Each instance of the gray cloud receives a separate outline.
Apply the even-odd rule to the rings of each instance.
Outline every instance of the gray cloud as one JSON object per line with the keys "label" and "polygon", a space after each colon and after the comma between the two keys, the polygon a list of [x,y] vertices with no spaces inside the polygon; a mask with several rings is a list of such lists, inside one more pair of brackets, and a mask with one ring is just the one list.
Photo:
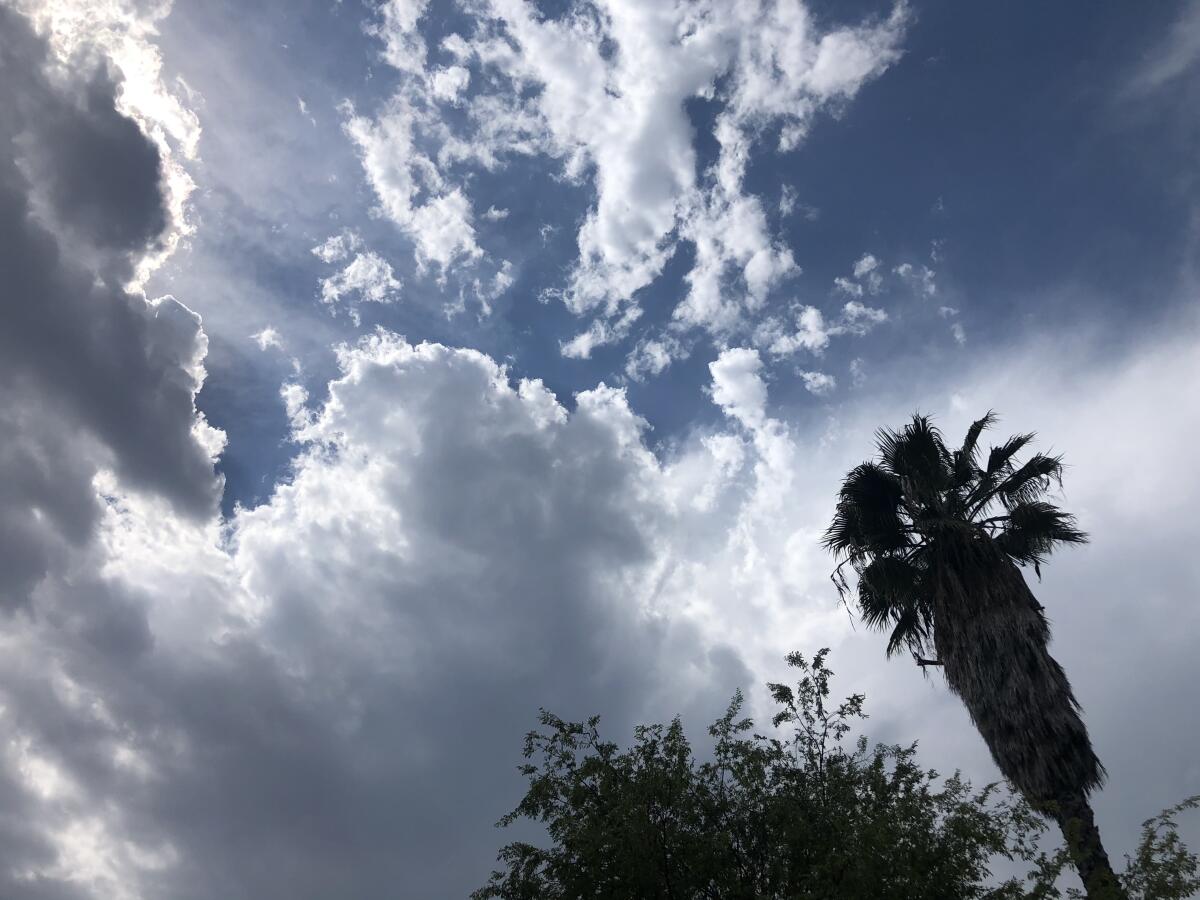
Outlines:
{"label": "gray cloud", "polygon": [[45,45],[20,14],[0,7],[0,144],[15,151],[0,161],[0,412],[6,434],[17,436],[0,450],[2,559],[0,589],[4,605],[19,604],[67,546],[82,546],[100,513],[91,483],[98,469],[114,469],[129,486],[160,492],[197,515],[210,511],[219,491],[209,450],[197,436],[193,398],[201,379],[205,341],[197,316],[169,297],[153,302],[124,289],[143,253],[159,247],[170,224],[162,190],[159,151],[137,125],[115,109],[116,83],[105,64],[81,62],[78,80],[58,68],[51,73]]}
{"label": "gray cloud", "polygon": [[[460,896],[484,881],[499,839],[491,823],[516,800],[518,748],[539,704],[577,717],[601,710],[621,732],[642,715],[667,716],[680,701],[707,718],[748,674],[736,654],[690,625],[646,617],[640,608],[652,586],[655,536],[664,522],[660,465],[641,443],[641,426],[618,392],[602,389],[584,396],[571,417],[536,383],[512,387],[486,356],[381,337],[343,356],[344,377],[332,386],[331,399],[298,434],[307,447],[269,503],[238,516],[228,556],[203,527],[164,515],[155,500],[118,501],[106,514],[105,540],[119,555],[118,570],[87,584],[57,579],[38,594],[47,616],[21,625],[0,668],[9,725],[38,761],[8,772],[35,799],[13,804],[30,831],[48,832],[57,858],[72,859],[79,822],[98,822],[112,869],[84,875],[92,894],[180,898]],[[10,873],[3,895],[24,898],[26,886]],[[24,850],[25,867],[39,854]]]}
{"label": "gray cloud", "polygon": [[[692,435],[655,455],[622,395],[602,389],[584,396],[570,416],[534,382],[514,386],[492,361],[475,352],[411,347],[390,335],[344,351],[328,404],[308,405],[296,387],[286,389],[299,443],[291,472],[267,503],[224,522],[209,514],[216,489],[207,452],[191,432],[205,338],[194,315],[170,299],[155,305],[120,290],[139,254],[163,242],[159,152],[113,105],[114,75],[97,62],[71,83],[44,76],[42,42],[0,7],[0,139],[14,139],[20,165],[0,159],[0,580],[8,605],[34,600],[0,627],[0,890],[4,898],[257,898],[459,896],[481,882],[503,837],[490,824],[518,798],[518,744],[539,703],[569,717],[603,712],[610,736],[626,739],[630,722],[681,713],[696,734],[733,689],[779,675],[784,651],[831,645],[844,689],[867,691],[874,737],[921,741],[924,761],[986,780],[996,775],[960,704],[905,661],[885,662],[877,636],[850,632],[817,544],[839,477],[869,449],[872,429],[921,408],[946,409],[951,434],[985,406],[999,406],[1013,431],[1036,426],[1069,457],[1068,500],[1097,541],[1051,565],[1037,593],[1055,618],[1055,651],[1072,676],[1111,779],[1099,806],[1112,851],[1129,848],[1138,821],[1200,785],[1187,689],[1200,678],[1194,652],[1196,571],[1189,524],[1198,485],[1181,482],[1200,420],[1185,399],[1200,390],[1194,322],[1126,357],[1071,355],[1062,340],[913,372],[882,359],[871,370],[878,392],[849,402],[809,429],[776,412],[761,380],[724,394],[728,429]],[[77,147],[47,146],[67,134]]]}
{"label": "gray cloud", "polygon": [[[957,374],[954,398],[942,378],[895,378],[896,388],[839,413],[839,428],[802,442],[758,391],[749,406],[713,392],[732,414],[731,427],[656,458],[622,394],[603,387],[580,396],[570,415],[535,381],[514,385],[487,356],[380,335],[341,353],[342,375],[315,409],[294,388],[286,391],[300,449],[291,476],[263,506],[237,514],[225,539],[217,524],[175,516],[161,498],[113,495],[104,510],[95,552],[74,555],[72,575],[48,579],[38,592],[39,617],[13,619],[0,660],[8,744],[1,785],[0,831],[15,836],[0,893],[20,899],[78,886],[82,896],[179,898],[461,896],[483,878],[500,838],[490,823],[517,798],[516,750],[538,704],[570,716],[604,713],[612,736],[627,736],[629,723],[683,712],[695,731],[731,691],[775,675],[783,651],[833,644],[843,685],[871,697],[871,734],[886,740],[922,739],[924,760],[946,771],[959,764],[980,781],[996,777],[984,749],[956,700],[903,661],[886,662],[876,636],[851,632],[827,581],[828,562],[816,545],[839,476],[865,452],[873,426],[901,418],[917,399],[951,408],[944,424],[954,434],[986,396],[1010,411],[1013,430],[1040,424],[1073,463],[1067,503],[1097,535],[1097,544],[1052,565],[1037,592],[1056,622],[1055,652],[1070,671],[1112,780],[1099,807],[1115,853],[1129,847],[1137,822],[1196,785],[1193,722],[1176,714],[1198,673],[1186,640],[1196,625],[1175,611],[1170,633],[1155,625],[1196,582],[1176,513],[1194,504],[1195,485],[1165,501],[1164,480],[1196,438],[1196,415],[1161,422],[1155,391],[1197,389],[1194,338],[1144,348],[1107,366],[1025,347]],[[1138,408],[1125,440],[1113,441],[1099,412]],[[1142,433],[1159,435],[1162,468],[1136,469]],[[1148,617],[1127,605],[1136,587]],[[1151,587],[1136,573],[1146,564],[1156,571]]]}

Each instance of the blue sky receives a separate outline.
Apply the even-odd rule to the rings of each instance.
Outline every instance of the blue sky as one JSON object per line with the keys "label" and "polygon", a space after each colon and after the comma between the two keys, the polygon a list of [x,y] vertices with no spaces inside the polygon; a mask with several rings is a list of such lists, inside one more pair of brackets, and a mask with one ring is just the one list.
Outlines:
{"label": "blue sky", "polygon": [[[942,363],[1052,329],[1120,343],[1155,326],[1176,303],[1176,283],[1193,250],[1192,125],[1180,120],[1179,90],[1138,91],[1130,87],[1179,12],[1168,4],[1141,11],[1117,4],[1087,11],[1059,5],[1035,17],[1017,8],[981,11],[930,2],[908,10],[901,57],[850,101],[817,115],[804,144],[784,153],[774,149],[769,125],[747,169],[746,191],[763,202],[772,235],[792,252],[798,269],[769,294],[767,307],[783,311],[796,302],[836,311],[835,278],[851,275],[855,261],[871,253],[886,272],[904,263],[933,270],[938,295],[913,303],[912,286],[890,277],[879,302],[891,320],[863,342],[837,343],[825,352],[820,365],[849,387],[848,366],[855,357],[886,369],[895,358],[926,355]],[[660,275],[637,292],[644,314],[625,341],[596,350],[593,360],[563,359],[558,347],[587,324],[560,304],[537,299],[561,288],[577,255],[576,235],[596,190],[587,175],[571,184],[554,158],[510,156],[496,172],[466,167],[480,242],[491,256],[514,263],[514,281],[482,321],[475,308],[447,317],[442,310],[478,272],[438,285],[436,271],[415,272],[412,240],[387,219],[370,216],[376,199],[343,132],[345,100],[370,115],[409,77],[380,60],[380,40],[364,32],[370,13],[355,4],[258,4],[232,17],[218,5],[176,10],[163,22],[166,64],[211,103],[229,103],[231,114],[203,124],[200,159],[236,181],[193,200],[201,215],[237,224],[232,230],[199,230],[191,239],[194,254],[304,320],[321,315],[318,280],[329,273],[308,251],[329,235],[349,227],[405,277],[398,302],[363,307],[361,327],[345,319],[320,323],[343,341],[378,324],[418,340],[467,344],[511,363],[514,374],[542,378],[563,400],[603,379],[620,379],[630,346],[664,326],[685,288],[693,247],[682,239]],[[287,421],[267,389],[279,371],[213,322],[209,374],[199,407],[227,432],[225,505],[261,501],[287,459]],[[722,339],[706,335],[665,373],[628,383],[631,399],[664,441],[718,414],[701,391]],[[685,105],[699,172],[717,159],[712,129],[720,104],[696,98]],[[806,396],[789,360],[770,365],[775,401],[800,406],[826,402]],[[434,4],[418,30],[431,42],[472,25],[454,5]],[[848,24],[882,10],[867,5],[812,8],[822,25]],[[330,373],[328,341],[317,341],[303,360],[317,389]],[[157,275],[171,289],[196,263],[179,257]],[[499,223],[477,220],[489,206],[509,212]],[[243,166],[254,172],[251,192],[230,171]],[[195,40],[197,33],[232,57],[215,67],[216,50]],[[786,189],[795,206],[787,216],[778,207]],[[968,343],[957,347],[950,325],[958,323]],[[461,122],[464,110],[452,105],[441,111]],[[241,97],[229,97],[229,79],[236,78]],[[238,324],[253,314],[242,301]]]}
{"label": "blue sky", "polygon": [[1110,780],[1096,805],[1112,853],[1129,850],[1142,820],[1200,787],[1193,703],[1199,574],[1189,536],[1200,485],[1187,474],[1200,429],[1198,359],[1200,5],[819,2],[431,0],[260,2],[3,0],[0,54],[1,215],[0,423],[12,438],[0,459],[0,607],[6,611],[0,714],[11,738],[0,763],[0,895],[15,897],[285,897],[460,896],[485,879],[501,837],[490,826],[518,797],[517,752],[538,705],[568,717],[602,713],[614,734],[680,713],[697,734],[734,691],[781,677],[783,654],[829,646],[844,689],[868,694],[873,738],[920,742],[928,764],[988,782],[997,772],[956,698],[846,618],[819,545],[841,474],[871,452],[873,430],[925,410],[953,436],[991,407],[1005,432],[1034,429],[1070,463],[1063,497],[1094,541],[1055,560],[1037,587]]}

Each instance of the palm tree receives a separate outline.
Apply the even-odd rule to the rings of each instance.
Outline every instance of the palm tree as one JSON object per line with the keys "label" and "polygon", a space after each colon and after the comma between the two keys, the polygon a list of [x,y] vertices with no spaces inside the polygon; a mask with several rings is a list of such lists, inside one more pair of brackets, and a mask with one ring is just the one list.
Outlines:
{"label": "palm tree", "polygon": [[861,616],[870,627],[890,631],[887,654],[910,650],[920,665],[942,665],[949,687],[962,699],[1001,772],[1039,812],[1057,819],[1090,898],[1126,898],[1105,853],[1088,798],[1106,774],[1093,749],[1066,674],[1048,651],[1050,632],[1044,612],[1017,566],[1031,566],[1040,577],[1040,566],[1058,545],[1084,543],[1088,537],[1076,527],[1075,518],[1044,499],[1053,484],[1061,485],[1062,457],[1034,453],[1022,464],[1016,458],[1035,435],[1020,434],[991,449],[984,462],[977,442],[996,417],[991,412],[970,426],[961,449],[950,450],[928,417],[917,415],[902,430],[877,432],[878,460],[854,467],[841,487],[835,516],[823,543],[840,561],[833,577],[844,597],[851,588],[843,573],[848,564],[857,574],[857,601]]}

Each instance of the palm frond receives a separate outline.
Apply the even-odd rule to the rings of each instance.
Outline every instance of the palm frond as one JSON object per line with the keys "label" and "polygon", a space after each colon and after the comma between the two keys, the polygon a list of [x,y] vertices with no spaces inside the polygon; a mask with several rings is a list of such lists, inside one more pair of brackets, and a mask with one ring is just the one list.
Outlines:
{"label": "palm frond", "polygon": [[962,504],[967,516],[970,517],[987,508],[996,496],[997,486],[1014,472],[1013,459],[1023,449],[1035,439],[1035,433],[1013,435],[1002,444],[991,448],[985,468],[977,471],[977,479],[973,487],[967,494]]}
{"label": "palm frond", "polygon": [[1010,558],[1021,564],[1032,565],[1040,576],[1040,566],[1058,545],[1084,543],[1088,541],[1088,535],[1076,527],[1076,517],[1041,499],[1015,504],[1009,511],[1003,530],[995,539],[997,544]]}
{"label": "palm frond", "polygon": [[897,620],[888,641],[885,654],[889,658],[906,649],[918,654],[922,653],[930,641],[931,630],[928,626],[928,622],[919,609],[905,610]]}
{"label": "palm frond", "polygon": [[903,495],[899,480],[893,475],[874,463],[863,463],[850,472],[843,483],[833,521],[823,538],[824,547],[836,555],[885,552],[902,548],[908,543],[907,527],[901,513]]}
{"label": "palm frond", "polygon": [[923,647],[929,636],[930,617],[927,612],[930,604],[924,569],[913,558],[894,556],[877,557],[860,571],[858,594],[860,615],[869,628],[877,630],[892,629],[887,651],[889,656],[903,648],[918,649]]}
{"label": "palm frond", "polygon": [[1004,443],[992,448],[989,454],[986,470],[987,475],[995,475],[1002,472],[1010,465],[1013,458],[1030,443],[1035,439],[1036,435],[1032,433],[1013,435]]}
{"label": "palm frond", "polygon": [[990,409],[983,417],[973,422],[968,430],[962,446],[953,453],[953,488],[960,496],[978,476],[979,469],[978,450],[978,441],[983,431],[995,423],[999,417]]}
{"label": "palm frond", "polygon": [[1035,455],[997,484],[993,492],[1007,508],[1036,500],[1049,489],[1053,482],[1061,483],[1062,464],[1061,456],[1051,456],[1039,453]]}
{"label": "palm frond", "polygon": [[990,409],[983,417],[973,422],[969,428],[960,451],[965,457],[972,460],[976,459],[978,440],[983,431],[998,421],[998,416]]}
{"label": "palm frond", "polygon": [[882,428],[876,435],[882,466],[902,481],[907,492],[926,500],[946,488],[950,477],[951,458],[940,432],[932,423],[929,417],[915,414],[911,422],[898,432]]}

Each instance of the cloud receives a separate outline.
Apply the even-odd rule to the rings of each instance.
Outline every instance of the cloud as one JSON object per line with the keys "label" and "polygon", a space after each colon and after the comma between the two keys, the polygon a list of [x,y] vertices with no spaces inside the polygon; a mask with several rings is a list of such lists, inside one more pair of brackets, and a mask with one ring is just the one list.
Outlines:
{"label": "cloud", "polygon": [[834,288],[839,292],[850,296],[861,297],[865,294],[863,286],[852,280],[842,276],[834,278]]}
{"label": "cloud", "polygon": [[768,319],[754,332],[755,343],[776,356],[789,355],[804,350],[819,356],[828,346],[833,337],[847,334],[859,336],[865,335],[876,326],[888,320],[888,315],[885,310],[868,306],[857,300],[851,300],[844,304],[841,314],[833,324],[828,323],[824,315],[818,308],[806,305],[798,308],[795,320],[797,330],[793,332],[776,319]]}
{"label": "cloud", "polygon": [[1200,60],[1200,2],[1193,1],[1184,5],[1168,33],[1156,47],[1146,54],[1146,61],[1136,72],[1129,85],[1129,91],[1136,94],[1143,94],[1163,87],[1189,72]]}
{"label": "cloud", "polygon": [[867,378],[866,369],[866,365],[863,359],[857,357],[852,359],[849,365],[849,370],[852,385],[856,388],[861,387],[866,383]]}
{"label": "cloud", "polygon": [[469,70],[461,66],[450,66],[436,71],[431,78],[431,89],[433,94],[437,99],[452,103],[456,103],[469,84],[470,74]]}
{"label": "cloud", "polygon": [[734,348],[722,351],[718,359],[709,365],[712,378],[712,399],[725,413],[751,429],[760,426],[764,420],[767,395],[766,386],[760,374],[762,364],[757,351],[750,348]]}
{"label": "cloud", "polygon": [[250,337],[258,346],[260,350],[265,351],[272,348],[281,350],[285,348],[278,330],[268,325]]}
{"label": "cloud", "polygon": [[[593,185],[596,195],[577,232],[578,256],[563,286],[554,292],[573,313],[595,319],[563,352],[584,358],[599,344],[625,340],[636,294],[659,277],[681,240],[696,248],[687,295],[673,312],[676,332],[700,329],[723,339],[756,317],[768,294],[797,269],[791,253],[771,233],[761,200],[744,192],[743,175],[750,150],[770,127],[781,129],[780,149],[795,148],[821,109],[838,109],[897,60],[908,14],[902,3],[887,17],[822,32],[804,6],[792,0],[760,0],[730,9],[706,0],[676,4],[647,4],[616,0],[577,6],[557,17],[544,16],[522,0],[487,0],[473,6],[473,32],[445,36],[438,49],[454,59],[452,67],[431,67],[421,25],[426,3],[385,3],[373,31],[384,43],[384,58],[406,75],[402,86],[373,118],[349,111],[346,125],[384,212],[415,240],[419,262],[436,261],[443,275],[460,262],[472,266],[486,256],[476,241],[467,179],[453,172],[467,164],[494,170],[516,156],[543,155],[560,161],[564,178]],[[709,171],[698,172],[693,128],[684,105],[696,97],[711,98],[719,104],[714,133],[720,156]],[[466,116],[441,116],[438,104],[462,104]]]}
{"label": "cloud", "polygon": [[673,361],[687,356],[689,349],[674,336],[664,332],[657,337],[643,339],[627,354],[625,372],[627,377],[633,381],[640,381],[649,376],[658,375],[671,365]]}
{"label": "cloud", "polygon": [[835,390],[837,383],[835,378],[831,375],[817,371],[798,371],[797,373],[802,380],[806,390],[817,396],[827,396]]}
{"label": "cloud", "polygon": [[940,306],[939,313],[943,318],[952,320],[950,323],[950,330],[956,342],[960,345],[965,345],[967,339],[965,329],[961,321],[958,321],[959,309],[947,306]]}
{"label": "cloud", "polygon": [[344,260],[362,247],[362,241],[357,232],[346,229],[338,234],[330,236],[321,244],[311,249],[312,254],[325,263],[330,264]]}
{"label": "cloud", "polygon": [[0,831],[23,839],[5,842],[0,891],[13,899],[31,896],[30,882],[93,897],[262,897],[385,896],[401,881],[414,895],[460,895],[485,879],[497,841],[491,822],[512,802],[519,742],[539,704],[575,715],[600,709],[622,730],[651,710],[658,716],[692,697],[707,717],[748,673],[723,642],[697,644],[698,626],[654,613],[656,589],[669,562],[654,548],[670,521],[700,514],[695,487],[714,509],[738,464],[738,444],[715,438],[673,468],[655,459],[622,392],[602,385],[579,395],[570,414],[537,380],[511,384],[502,368],[478,352],[422,345],[383,332],[340,352],[341,374],[318,409],[293,408],[299,448],[290,477],[263,506],[240,512],[228,528],[178,519],[160,502],[112,493],[103,510],[100,543],[79,559],[77,574],[44,582],[37,601],[55,615],[13,622],[0,666],[4,716],[20,755],[0,768]]}
{"label": "cloud", "polygon": [[[53,614],[12,620],[0,656],[3,714],[13,740],[0,766],[1,894],[21,900],[38,887],[80,897],[387,896],[399,882],[416,895],[460,895],[483,880],[499,840],[490,823],[518,797],[517,748],[538,704],[572,716],[602,712],[615,738],[632,723],[683,712],[695,728],[732,689],[771,678],[788,648],[833,645],[842,683],[871,697],[871,733],[882,740],[922,738],[923,760],[944,769],[960,764],[980,781],[994,777],[987,755],[956,700],[903,662],[885,663],[879,636],[852,630],[827,581],[829,562],[818,545],[841,475],[870,449],[872,430],[955,390],[964,407],[941,422],[953,436],[987,404],[1012,412],[1006,431],[1042,425],[1073,463],[1068,500],[1098,544],[1064,557],[1035,589],[1056,618],[1055,650],[1074,680],[1113,782],[1100,803],[1114,853],[1130,846],[1137,820],[1197,786],[1188,717],[1157,714],[1113,659],[1135,658],[1164,703],[1184,708],[1197,674],[1187,622],[1171,604],[1194,579],[1184,520],[1198,498],[1171,476],[1197,438],[1200,420],[1160,389],[1200,390],[1192,328],[1123,358],[1080,359],[1025,346],[955,371],[889,371],[885,389],[841,410],[824,433],[801,434],[771,415],[762,359],[754,347],[729,348],[710,364],[711,392],[729,427],[702,430],[657,455],[623,392],[603,385],[577,395],[571,412],[537,380],[512,381],[504,368],[479,352],[408,342],[385,331],[342,349],[327,399],[311,408],[301,390],[288,391],[298,451],[289,475],[266,502],[226,523],[181,519],[164,501],[104,484],[98,539],[72,555],[71,569],[38,585],[37,604]],[[1113,441],[1102,409],[1129,409],[1128,440]],[[1144,435],[1159,436],[1160,465],[1144,467]],[[1178,628],[1157,627],[1169,608]]]}
{"label": "cloud", "polygon": [[344,129],[358,150],[365,172],[380,202],[380,210],[414,242],[417,265],[422,269],[431,263],[437,265],[442,276],[459,259],[478,260],[484,253],[476,243],[471,203],[461,188],[448,184],[433,161],[417,146],[417,130],[428,118],[428,113],[406,97],[396,94],[385,112],[373,120],[356,114],[351,106],[344,107]]}
{"label": "cloud", "polygon": [[[69,69],[86,68],[101,60],[121,77],[112,79],[118,87],[112,98],[96,97],[101,107],[110,105],[123,117],[133,120],[158,153],[160,201],[171,226],[160,232],[155,252],[142,253],[135,263],[134,283],[142,285],[192,229],[185,216],[185,206],[194,186],[185,164],[196,157],[201,125],[187,102],[188,87],[178,78],[170,87],[162,74],[162,58],[153,40],[157,21],[167,14],[171,5],[157,0],[125,0],[103,3],[88,3],[77,0],[10,0],[8,5],[23,14],[47,43],[49,55]],[[88,185],[84,191],[129,190],[132,185],[114,179],[110,186]],[[111,158],[104,163],[109,177],[118,174]],[[74,147],[61,145],[56,152],[70,154]]]}
{"label": "cloud", "polygon": [[937,295],[936,273],[928,267],[923,265],[918,267],[906,262],[894,267],[894,273],[907,283],[918,296],[929,298]]}
{"label": "cloud", "polygon": [[387,303],[392,301],[396,292],[403,286],[395,276],[391,265],[374,251],[355,253],[354,258],[338,272],[321,280],[321,300],[327,304],[334,304],[347,295],[356,295],[359,300],[365,302]]}
{"label": "cloud", "polygon": [[192,515],[207,515],[221,492],[212,464],[224,438],[196,413],[194,399],[202,381],[206,341],[197,315],[170,296],[149,300],[136,287],[146,258],[159,257],[174,244],[176,224],[162,152],[137,122],[117,109],[122,84],[112,66],[94,53],[59,61],[20,13],[0,7],[0,51],[7,65],[0,91],[0,143],[16,152],[0,159],[0,267],[6,277],[0,333],[0,423],[12,439],[0,455],[1,479],[8,485],[0,511],[0,598],[4,607],[24,603],[34,587],[70,549],[87,543],[102,512],[91,483],[102,471],[115,471],[127,488],[158,492]]}
{"label": "cloud", "polygon": [[[519,744],[539,704],[571,717],[603,712],[607,734],[624,740],[632,724],[683,712],[689,731],[702,727],[732,691],[778,676],[783,652],[832,645],[841,686],[869,694],[873,737],[921,741],[924,762],[990,781],[993,767],[957,700],[904,661],[884,662],[879,636],[852,629],[828,582],[829,561],[818,545],[841,475],[869,451],[873,429],[931,407],[952,436],[989,405],[1007,412],[1006,432],[1039,426],[1071,462],[1066,499],[1096,540],[1052,565],[1034,589],[1055,617],[1055,653],[1068,666],[1112,779],[1099,808],[1111,851],[1127,850],[1143,816],[1200,788],[1189,691],[1200,676],[1190,638],[1200,624],[1185,598],[1197,582],[1189,525],[1200,487],[1179,476],[1200,436],[1198,413],[1175,398],[1200,392],[1194,322],[1123,353],[1043,343],[964,355],[925,369],[890,357],[871,363],[873,392],[842,392],[843,404],[809,403],[821,422],[784,420],[765,373],[771,356],[823,350],[888,320],[859,296],[827,311],[801,304],[776,319],[763,302],[793,271],[742,178],[741,153],[755,141],[799,141],[819,104],[835,112],[897,44],[878,45],[891,19],[821,36],[807,16],[762,3],[733,14],[768,17],[748,49],[729,36],[718,104],[726,116],[717,166],[684,192],[666,240],[711,241],[692,311],[635,335],[636,303],[590,310],[588,328],[625,328],[627,377],[655,374],[695,349],[686,329],[740,334],[708,367],[717,421],[664,439],[652,433],[622,391],[604,384],[565,399],[476,351],[408,342],[386,331],[340,348],[332,384],[282,387],[295,456],[265,502],[219,519],[212,462],[221,438],[194,413],[206,342],[198,318],[179,303],[123,290],[180,232],[168,153],[111,68],[89,65],[42,77],[43,42],[0,7],[0,47],[22,77],[0,80],[0,132],[21,162],[0,165],[0,259],[6,276],[0,346],[0,563],[6,605],[28,604],[0,630],[0,895],[9,898],[303,898],[461,895],[483,881],[501,837],[490,824],[519,797]],[[600,171],[587,146],[555,146],[541,123],[539,82],[505,83],[515,45],[501,26],[427,47],[414,28],[426,4],[389,2],[384,52],[438,103],[461,102],[466,121],[488,109],[481,71],[498,76],[516,116],[473,149],[440,141],[420,97],[411,153],[395,162],[381,145],[376,174],[416,179],[398,207],[418,249],[416,212],[472,183],[454,165],[494,165],[506,153],[545,152],[598,194],[590,212],[601,221]],[[432,214],[425,262],[448,273],[464,264],[460,290],[482,303],[511,284],[511,269],[477,255]],[[570,23],[609,71],[638,33],[583,15]],[[318,258],[344,271],[368,252],[351,231],[320,244]],[[434,96],[443,51],[472,74],[462,93]],[[91,184],[110,163],[125,192]],[[861,385],[866,366],[856,358],[838,379]],[[71,135],[79,147],[43,147],[52,134]],[[835,375],[799,369],[805,388]],[[712,24],[701,14],[680,35],[700,34]],[[99,4],[123,12],[160,4]]]}

